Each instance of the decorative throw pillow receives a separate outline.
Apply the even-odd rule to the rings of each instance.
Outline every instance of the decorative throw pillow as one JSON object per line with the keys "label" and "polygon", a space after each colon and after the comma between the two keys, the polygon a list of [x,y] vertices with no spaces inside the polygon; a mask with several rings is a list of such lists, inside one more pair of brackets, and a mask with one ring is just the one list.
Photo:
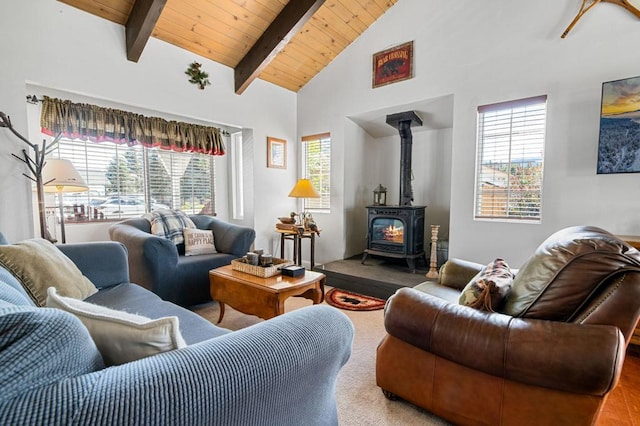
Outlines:
{"label": "decorative throw pillow", "polygon": [[142,216],[151,222],[151,234],[162,237],[170,240],[177,245],[184,242],[183,229],[188,228],[196,228],[196,227],[192,220],[183,212],[179,210],[162,209],[158,209],[144,215]]}
{"label": "decorative throw pillow", "polygon": [[103,358],[106,365],[117,365],[187,346],[179,330],[179,319],[175,316],[153,319],[112,309],[78,300],[64,297],[57,294],[54,287],[48,289],[47,306],[64,310],[78,317],[88,330]]}
{"label": "decorative throw pillow", "polygon": [[208,254],[217,253],[214,241],[213,230],[206,230],[186,228],[183,230],[185,243],[185,256]]}
{"label": "decorative throw pillow", "polygon": [[[1,405],[7,406],[8,401],[30,393],[33,398],[44,398],[45,393],[49,392],[54,401],[59,390],[65,386],[66,380],[96,371],[105,367],[100,354],[88,332],[78,319],[62,311],[32,306],[18,306],[0,301],[0,332],[2,349],[0,351],[0,380],[2,384]],[[3,416],[7,424],[16,423],[9,420]],[[28,423],[26,416],[22,423]]]}
{"label": "decorative throw pillow", "polygon": [[487,311],[493,312],[497,310],[510,290],[514,279],[514,275],[505,261],[501,259],[496,259],[485,267],[466,285],[461,294],[459,300],[460,304]]}
{"label": "decorative throw pillow", "polygon": [[86,277],[82,273],[72,261],[49,241],[41,238],[36,238],[9,245],[0,245],[0,264],[6,268],[12,275],[18,279],[29,296],[38,306],[45,306],[47,297],[47,288],[52,286],[56,288],[61,295],[78,299],[84,299],[98,291],[91,281]]}

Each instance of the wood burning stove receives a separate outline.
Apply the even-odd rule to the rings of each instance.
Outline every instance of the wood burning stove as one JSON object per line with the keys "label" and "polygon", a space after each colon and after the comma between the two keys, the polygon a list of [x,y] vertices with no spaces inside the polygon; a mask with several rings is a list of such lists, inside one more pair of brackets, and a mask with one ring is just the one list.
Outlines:
{"label": "wood burning stove", "polygon": [[408,265],[411,272],[415,272],[415,259],[425,256],[424,243],[425,206],[367,206],[368,226],[368,243],[362,261],[363,264],[369,254],[406,259]]}
{"label": "wood burning stove", "polygon": [[411,272],[415,272],[415,259],[425,257],[424,244],[425,206],[412,206],[413,196],[411,184],[412,125],[422,125],[422,119],[413,111],[387,115],[386,123],[398,129],[401,141],[400,190],[399,206],[367,206],[368,227],[367,246],[362,259],[363,265],[369,254],[406,259]]}

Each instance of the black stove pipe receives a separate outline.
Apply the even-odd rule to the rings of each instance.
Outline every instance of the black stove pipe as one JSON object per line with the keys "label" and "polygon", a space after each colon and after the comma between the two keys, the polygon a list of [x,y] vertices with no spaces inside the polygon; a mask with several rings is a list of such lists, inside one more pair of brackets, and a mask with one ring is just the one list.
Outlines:
{"label": "black stove pipe", "polygon": [[400,172],[400,189],[399,206],[412,206],[413,194],[411,181],[412,179],[412,135],[411,126],[414,125],[422,126],[422,119],[413,111],[405,112],[387,115],[386,119],[386,123],[397,129],[399,133],[401,141]]}

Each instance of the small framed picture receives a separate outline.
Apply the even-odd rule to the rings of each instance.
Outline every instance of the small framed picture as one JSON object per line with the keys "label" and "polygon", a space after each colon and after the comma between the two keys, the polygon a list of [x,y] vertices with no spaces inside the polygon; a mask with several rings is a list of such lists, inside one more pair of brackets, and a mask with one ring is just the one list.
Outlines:
{"label": "small framed picture", "polygon": [[286,140],[271,137],[267,137],[267,168],[275,168],[286,169]]}

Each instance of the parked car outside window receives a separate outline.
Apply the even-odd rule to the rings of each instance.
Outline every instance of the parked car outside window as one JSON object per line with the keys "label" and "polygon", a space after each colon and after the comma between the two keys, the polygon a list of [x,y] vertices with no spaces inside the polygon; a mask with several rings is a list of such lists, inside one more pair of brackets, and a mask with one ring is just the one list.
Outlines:
{"label": "parked car outside window", "polygon": [[[114,219],[140,216],[146,213],[146,204],[144,200],[139,198],[119,197],[112,197],[96,207],[99,212],[103,214],[105,219]],[[170,209],[170,207],[163,204],[152,202],[151,206],[151,210],[164,209]]]}

